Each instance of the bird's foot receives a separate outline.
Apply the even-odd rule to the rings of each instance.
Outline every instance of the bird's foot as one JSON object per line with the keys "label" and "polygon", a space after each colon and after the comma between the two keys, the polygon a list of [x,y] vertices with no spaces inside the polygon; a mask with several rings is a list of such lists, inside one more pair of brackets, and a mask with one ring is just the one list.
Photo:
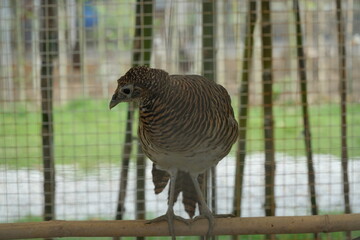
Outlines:
{"label": "bird's foot", "polygon": [[176,216],[173,211],[169,210],[168,210],[165,215],[160,216],[154,219],[150,220],[145,223],[150,224],[158,222],[167,221],[168,223],[169,234],[172,236],[172,240],[174,240],[176,239],[175,235],[174,226],[174,220],[177,220],[182,222],[188,225],[190,224],[189,220],[183,218],[179,216]]}
{"label": "bird's foot", "polygon": [[212,236],[213,234],[213,229],[215,224],[215,220],[213,219],[220,218],[231,218],[236,216],[232,214],[212,214],[210,211],[210,214],[204,214],[194,217],[196,218],[191,219],[191,222],[194,222],[198,220],[206,218],[209,222],[209,228],[206,237],[208,238]]}
{"label": "bird's foot", "polygon": [[206,235],[206,239],[211,239],[209,238],[213,235],[213,231],[215,224],[215,217],[216,219],[218,215],[213,215],[211,211],[202,211],[202,214],[194,218],[193,221],[197,221],[197,220],[206,218],[207,219],[209,224],[208,231]]}
{"label": "bird's foot", "polygon": [[[163,215],[158,217],[157,217],[151,220],[148,220],[146,223],[146,224],[150,224],[164,221],[169,221],[169,216],[166,214]],[[187,225],[188,225],[192,222],[191,221],[190,219],[186,219],[180,216],[174,215],[173,215],[172,219],[185,223]]]}
{"label": "bird's foot", "polygon": [[[212,217],[215,218],[232,218],[236,216],[233,214],[212,214]],[[200,219],[204,219],[204,218],[208,219],[207,215],[200,215],[190,220],[193,222]],[[184,220],[186,220],[185,218]]]}

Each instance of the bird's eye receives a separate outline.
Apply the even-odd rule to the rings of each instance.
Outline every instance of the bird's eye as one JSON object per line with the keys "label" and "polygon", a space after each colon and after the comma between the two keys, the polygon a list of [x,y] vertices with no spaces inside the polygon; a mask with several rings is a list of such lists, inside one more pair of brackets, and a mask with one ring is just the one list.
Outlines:
{"label": "bird's eye", "polygon": [[128,94],[130,94],[131,90],[129,88],[126,88],[122,89],[122,92],[127,95]]}

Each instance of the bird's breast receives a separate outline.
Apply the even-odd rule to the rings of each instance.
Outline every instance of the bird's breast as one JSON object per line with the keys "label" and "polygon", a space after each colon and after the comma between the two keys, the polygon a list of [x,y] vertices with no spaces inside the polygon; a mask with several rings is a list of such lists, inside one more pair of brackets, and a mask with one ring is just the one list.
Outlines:
{"label": "bird's breast", "polygon": [[199,173],[204,171],[215,164],[228,154],[231,148],[232,143],[224,142],[225,138],[224,134],[229,135],[231,128],[224,126],[225,121],[211,121],[211,118],[202,117],[196,120],[190,119],[195,117],[186,115],[180,116],[162,116],[148,115],[148,117],[140,118],[139,131],[139,135],[143,147],[144,153],[162,169],[165,170],[175,167],[186,172],[194,172]]}

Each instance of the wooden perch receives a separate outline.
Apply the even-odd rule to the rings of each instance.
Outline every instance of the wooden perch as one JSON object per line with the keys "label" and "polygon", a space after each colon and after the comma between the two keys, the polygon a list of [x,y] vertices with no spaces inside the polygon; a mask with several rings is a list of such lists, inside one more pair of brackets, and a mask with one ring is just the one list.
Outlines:
{"label": "wooden perch", "polygon": [[[146,220],[93,221],[64,221],[56,220],[45,222],[11,223],[6,223],[0,224],[0,239],[18,239],[41,238],[64,237],[101,237],[124,236],[169,236],[167,222],[146,224]],[[286,234],[332,232],[360,230],[360,214],[345,214],[341,215],[294,216],[288,217],[263,217],[233,218],[217,218],[214,230],[214,235],[236,235],[259,234]],[[181,222],[175,222],[175,233],[179,236],[184,236],[205,235],[208,229],[208,224],[206,219],[200,219],[188,225]]]}

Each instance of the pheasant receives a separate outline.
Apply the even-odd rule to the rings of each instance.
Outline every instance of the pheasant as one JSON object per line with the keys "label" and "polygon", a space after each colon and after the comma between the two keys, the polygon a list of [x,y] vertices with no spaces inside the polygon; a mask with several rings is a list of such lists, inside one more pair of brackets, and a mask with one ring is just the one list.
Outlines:
{"label": "pheasant", "polygon": [[156,194],[162,192],[170,179],[168,202],[168,208],[166,214],[150,221],[151,223],[163,220],[167,221],[172,239],[175,239],[174,219],[182,219],[174,214],[173,207],[181,191],[183,195],[183,203],[190,218],[194,216],[196,204],[199,208],[200,215],[208,219],[209,225],[207,236],[212,235],[214,224],[214,216],[205,201],[201,187],[204,172],[216,164],[228,154],[238,135],[238,125],[234,117],[230,96],[224,87],[199,75],[170,75],[165,71],[142,66],[132,68],[117,81],[118,85],[109,105],[110,109],[114,107],[119,103],[135,101],[139,103],[139,126],[138,133],[144,153],[153,163],[152,175]]}

